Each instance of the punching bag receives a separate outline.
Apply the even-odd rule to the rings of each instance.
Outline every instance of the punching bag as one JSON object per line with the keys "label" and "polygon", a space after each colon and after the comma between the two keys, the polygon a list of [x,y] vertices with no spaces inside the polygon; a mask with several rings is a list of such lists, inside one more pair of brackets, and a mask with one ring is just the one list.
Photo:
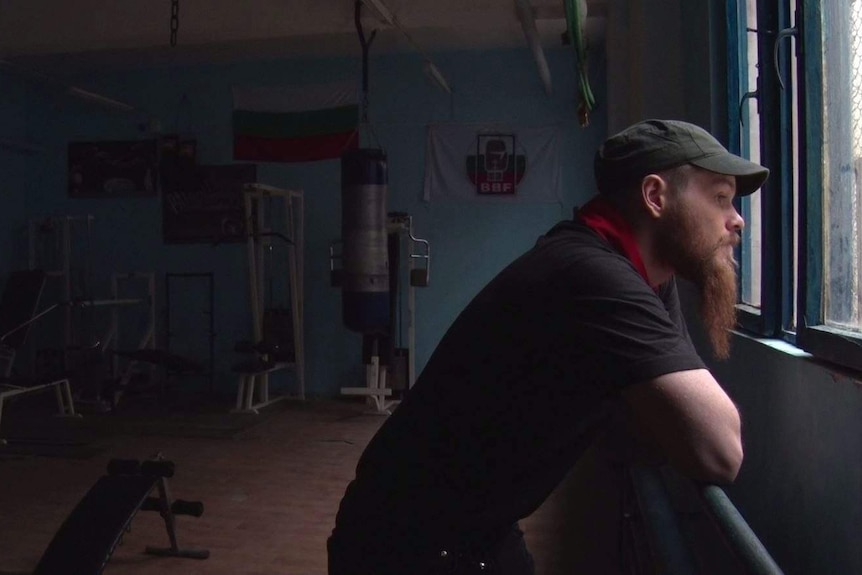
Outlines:
{"label": "punching bag", "polygon": [[345,326],[354,331],[365,334],[387,334],[390,327],[389,275],[387,236],[387,212],[386,199],[388,183],[387,159],[383,151],[376,149],[356,149],[345,152],[341,157],[342,202],[342,315]]}

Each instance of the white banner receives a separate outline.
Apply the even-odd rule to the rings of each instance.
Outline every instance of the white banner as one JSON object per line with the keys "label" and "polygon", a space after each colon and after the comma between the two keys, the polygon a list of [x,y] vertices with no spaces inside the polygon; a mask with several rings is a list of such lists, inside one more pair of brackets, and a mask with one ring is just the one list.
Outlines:
{"label": "white banner", "polygon": [[562,203],[560,151],[563,129],[558,126],[531,128],[515,128],[498,125],[433,125],[428,127],[426,149],[424,193],[424,200],[430,202],[517,202]]}

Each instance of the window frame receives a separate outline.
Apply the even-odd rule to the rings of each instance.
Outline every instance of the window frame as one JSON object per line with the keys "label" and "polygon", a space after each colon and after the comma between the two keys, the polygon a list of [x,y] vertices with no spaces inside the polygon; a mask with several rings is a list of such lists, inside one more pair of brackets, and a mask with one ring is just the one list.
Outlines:
{"label": "window frame", "polygon": [[[802,348],[818,358],[862,372],[862,334],[826,326],[824,319],[824,302],[821,288],[824,276],[822,250],[824,233],[823,210],[823,149],[819,146],[802,146],[800,153],[800,180],[805,191],[800,197],[802,213],[807,215],[801,222],[800,235],[801,272],[808,281],[800,282],[798,307],[801,327],[797,330],[797,341]],[[804,48],[800,63],[800,97],[801,117],[800,134],[804,134],[805,141],[821,141],[824,127],[821,111],[823,104],[822,30],[823,14],[820,2],[815,0],[798,0],[797,8],[801,16],[799,32]]]}
{"label": "window frame", "polygon": [[[790,93],[781,89],[772,62],[772,49],[778,30],[786,28],[789,22],[789,1],[776,3],[772,0],[757,0],[757,53],[758,70],[755,103],[749,101],[749,105],[757,105],[760,125],[760,162],[770,168],[770,177],[759,192],[761,204],[761,304],[759,308],[743,303],[737,305],[739,327],[745,331],[766,337],[780,337],[792,340],[794,335],[787,329],[793,306],[792,297],[792,228],[785,230],[783,224],[792,212],[792,159]],[[743,69],[743,55],[747,55],[746,0],[736,0],[727,3],[728,41],[728,67],[737,74],[728,74],[728,136],[731,152],[742,153],[741,102],[744,94],[752,88],[747,86],[748,69]],[[790,50],[782,49],[779,58],[781,71],[790,70]],[[746,212],[742,199],[738,198],[735,203],[740,213]],[[743,269],[739,276],[739,293],[745,278]]]}
{"label": "window frame", "polygon": [[[824,266],[824,161],[823,88],[824,83],[822,27],[824,14],[821,0],[757,0],[758,28],[758,63],[766,63],[758,68],[757,104],[760,113],[761,163],[770,168],[771,176],[762,190],[761,308],[739,305],[739,329],[759,336],[780,338],[793,343],[819,360],[856,371],[862,371],[862,333],[836,328],[826,324],[823,292]],[[731,151],[739,154],[741,138],[739,104],[744,90],[740,75],[745,47],[745,0],[733,0],[727,4],[728,69],[738,71],[728,75],[728,133]],[[778,31],[789,27],[791,9],[795,12],[795,37],[792,43],[796,52],[796,92],[798,115],[793,115],[791,89],[781,90],[772,62],[773,45]],[[788,41],[784,41],[779,51],[779,67],[786,81],[793,63]],[[799,205],[793,205],[793,159],[798,161]],[[798,240],[798,259],[795,263],[796,295],[793,299],[793,242]],[[798,122],[799,146],[795,149],[792,139],[792,122]],[[793,237],[793,211],[798,209],[798,238]],[[797,326],[790,326],[795,308]]]}

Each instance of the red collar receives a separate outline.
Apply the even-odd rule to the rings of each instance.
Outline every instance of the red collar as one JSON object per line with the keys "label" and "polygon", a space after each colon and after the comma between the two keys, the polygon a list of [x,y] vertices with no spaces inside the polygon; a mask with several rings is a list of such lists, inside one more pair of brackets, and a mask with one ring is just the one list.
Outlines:
{"label": "red collar", "polygon": [[630,261],[649,285],[651,284],[631,227],[613,204],[601,196],[596,196],[578,211],[577,216],[580,220],[608,242]]}

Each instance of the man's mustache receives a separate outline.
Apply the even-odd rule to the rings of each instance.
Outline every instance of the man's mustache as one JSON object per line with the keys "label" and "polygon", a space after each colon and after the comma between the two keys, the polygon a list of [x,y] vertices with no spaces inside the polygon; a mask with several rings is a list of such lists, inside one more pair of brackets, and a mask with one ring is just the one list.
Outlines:
{"label": "man's mustache", "polygon": [[716,253],[724,247],[728,246],[732,246],[734,248],[738,247],[741,243],[741,236],[738,234],[734,234],[730,236],[720,239],[716,244],[713,249],[711,253],[714,254]]}
{"label": "man's mustache", "polygon": [[730,234],[730,236],[720,239],[717,247],[721,247],[730,245],[735,248],[741,244],[741,235],[737,233]]}
{"label": "man's mustache", "polygon": [[735,248],[739,246],[741,243],[741,235],[739,234],[733,234],[727,241],[728,244]]}

